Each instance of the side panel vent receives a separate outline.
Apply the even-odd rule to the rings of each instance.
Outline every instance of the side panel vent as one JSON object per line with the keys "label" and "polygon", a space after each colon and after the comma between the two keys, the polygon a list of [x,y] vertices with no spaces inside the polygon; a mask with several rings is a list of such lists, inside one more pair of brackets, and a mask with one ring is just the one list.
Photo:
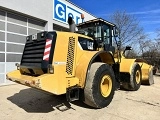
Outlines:
{"label": "side panel vent", "polygon": [[75,45],[75,38],[73,37],[69,37],[69,41],[68,48],[67,58],[66,71],[68,75],[72,75],[73,69],[74,59]]}

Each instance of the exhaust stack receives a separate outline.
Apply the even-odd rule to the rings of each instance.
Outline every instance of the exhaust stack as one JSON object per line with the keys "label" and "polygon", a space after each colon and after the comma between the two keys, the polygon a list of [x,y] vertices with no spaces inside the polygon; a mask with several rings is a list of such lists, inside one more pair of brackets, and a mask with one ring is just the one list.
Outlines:
{"label": "exhaust stack", "polygon": [[72,19],[73,18],[69,16],[68,19],[68,21],[70,32],[75,32],[76,30],[76,26],[74,20]]}

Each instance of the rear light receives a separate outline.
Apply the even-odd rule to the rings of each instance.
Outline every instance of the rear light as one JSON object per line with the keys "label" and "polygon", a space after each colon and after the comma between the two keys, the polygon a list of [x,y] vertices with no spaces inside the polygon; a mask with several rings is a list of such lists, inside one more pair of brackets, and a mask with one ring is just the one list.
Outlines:
{"label": "rear light", "polygon": [[27,35],[26,40],[29,41],[29,36],[28,37]]}
{"label": "rear light", "polygon": [[48,66],[48,72],[52,74],[54,73],[54,69],[50,63]]}
{"label": "rear light", "polygon": [[41,33],[41,38],[43,38],[45,34],[43,33]]}
{"label": "rear light", "polygon": [[9,80],[8,74],[7,76],[6,74],[6,79]]}
{"label": "rear light", "polygon": [[20,68],[20,64],[19,63],[15,63],[15,66],[17,66],[17,70],[21,69]]}

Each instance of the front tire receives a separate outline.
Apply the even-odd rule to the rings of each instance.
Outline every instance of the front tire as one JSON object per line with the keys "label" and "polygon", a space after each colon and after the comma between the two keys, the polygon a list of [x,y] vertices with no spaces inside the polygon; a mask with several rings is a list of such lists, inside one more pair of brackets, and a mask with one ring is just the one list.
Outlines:
{"label": "front tire", "polygon": [[154,83],[153,70],[152,68],[149,73],[149,85],[155,84]]}
{"label": "front tire", "polygon": [[129,83],[122,83],[123,88],[127,90],[136,91],[140,88],[141,83],[142,79],[142,74],[140,65],[138,63],[134,63],[132,67],[130,78]]}
{"label": "front tire", "polygon": [[148,79],[144,81],[143,80],[143,84],[147,85],[151,85],[154,84],[153,69],[151,69],[148,74]]}
{"label": "front tire", "polygon": [[102,108],[108,106],[112,100],[114,95],[115,87],[115,78],[114,73],[112,69],[109,65],[102,63],[93,63],[89,71],[86,82],[84,89],[84,103],[85,103],[90,106],[97,108]]}

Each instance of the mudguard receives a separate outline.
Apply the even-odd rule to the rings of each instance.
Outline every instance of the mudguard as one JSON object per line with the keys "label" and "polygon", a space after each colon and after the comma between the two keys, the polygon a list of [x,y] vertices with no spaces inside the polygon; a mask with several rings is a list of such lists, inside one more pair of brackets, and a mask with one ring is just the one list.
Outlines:
{"label": "mudguard", "polygon": [[127,73],[131,74],[131,70],[133,65],[135,62],[139,64],[141,68],[142,76],[142,84],[148,82],[149,82],[149,75],[150,77],[154,75],[150,75],[151,72],[153,68],[151,64],[150,66],[144,59],[131,59],[123,58],[121,59],[120,68],[120,72],[123,73]]}
{"label": "mudguard", "polygon": [[103,51],[93,51],[95,52],[86,51],[80,58],[77,64],[76,71],[76,73],[75,74],[78,79],[79,77],[79,85],[83,88],[85,84],[85,81],[88,73],[90,69],[91,64],[95,62],[101,62],[109,64],[114,64],[115,62],[113,57],[111,53]]}

